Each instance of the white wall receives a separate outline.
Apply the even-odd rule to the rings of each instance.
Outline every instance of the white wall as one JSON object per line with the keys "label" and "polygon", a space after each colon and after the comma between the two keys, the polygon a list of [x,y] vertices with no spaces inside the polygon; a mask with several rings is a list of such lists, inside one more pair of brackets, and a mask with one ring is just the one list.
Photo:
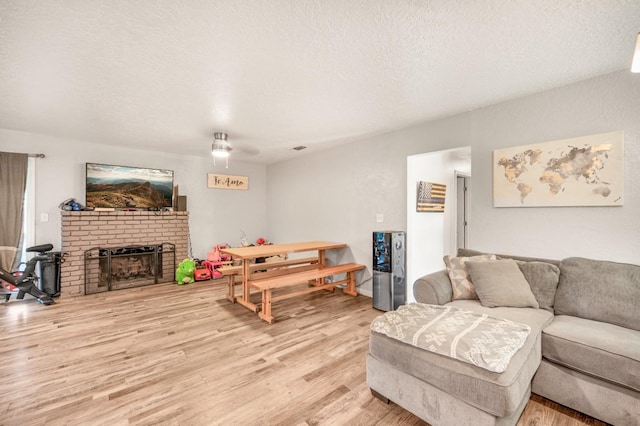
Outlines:
{"label": "white wall", "polygon": [[[570,255],[640,264],[640,155],[640,75],[622,71],[476,111],[472,115],[472,160],[473,176],[471,184],[471,248],[482,250],[559,259]],[[624,175],[624,207],[496,208],[492,208],[492,149],[502,148],[602,133],[618,130],[624,131],[625,156]]]}
{"label": "white wall", "polygon": [[[407,231],[407,191],[406,186],[407,156],[435,150],[440,150],[467,145],[469,117],[459,116],[420,125],[320,152],[301,152],[301,158],[271,165],[267,169],[267,221],[269,238],[278,242],[312,240],[324,240],[348,243],[350,248],[328,259],[335,262],[354,261],[367,265],[368,271],[357,275],[358,282],[362,282],[371,277],[372,252],[372,232],[386,230]],[[372,295],[371,281],[366,281],[359,289],[364,295]],[[376,223],[376,213],[384,214],[384,223]]]}
{"label": "white wall", "polygon": [[[92,162],[142,167],[170,169],[174,171],[174,183],[179,185],[180,195],[187,195],[193,256],[206,259],[207,252],[214,244],[225,242],[238,246],[242,229],[250,240],[254,240],[265,233],[266,225],[265,200],[266,166],[235,162],[232,158],[228,169],[218,163],[214,169],[211,156],[197,157],[131,149],[51,137],[44,135],[0,129],[0,151],[46,154],[45,158],[36,160],[36,244],[51,243],[59,250],[61,242],[59,203],[68,198],[76,198],[80,203],[85,203],[85,162]],[[249,176],[249,191],[238,191],[207,188],[207,173],[216,173]],[[40,222],[40,213],[49,213],[49,222]],[[209,147],[203,146],[205,152]]]}
{"label": "white wall", "polygon": [[[640,264],[640,125],[640,76],[622,71],[451,117],[422,124],[366,139],[326,151],[301,151],[301,158],[267,166],[267,221],[269,238],[278,241],[317,239],[347,242],[350,246],[348,257],[371,268],[371,232],[377,230],[407,230],[407,156],[471,145],[473,176],[470,189],[469,248],[494,252],[553,258],[579,256]],[[607,132],[622,129],[625,133],[625,196],[624,207],[521,208],[492,208],[492,153],[494,149]],[[375,223],[375,213],[384,213],[384,224]],[[370,280],[360,290],[365,294],[371,294]],[[426,252],[414,255],[432,259],[437,255]]]}
{"label": "white wall", "polygon": [[[407,158],[407,260],[407,283],[412,283],[421,276],[442,269],[442,257],[447,254],[455,254],[456,248],[456,216],[457,210],[456,171],[471,175],[470,147],[454,149],[423,154],[414,155]],[[420,213],[416,212],[416,184],[419,180],[446,185],[445,207],[444,213],[424,212]],[[407,287],[407,302],[414,302],[412,284]]]}

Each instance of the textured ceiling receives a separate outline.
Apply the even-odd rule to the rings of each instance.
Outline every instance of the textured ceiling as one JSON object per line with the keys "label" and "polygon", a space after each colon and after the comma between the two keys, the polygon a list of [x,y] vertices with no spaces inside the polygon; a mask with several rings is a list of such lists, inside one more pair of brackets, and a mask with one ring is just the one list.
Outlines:
{"label": "textured ceiling", "polygon": [[[629,67],[640,22],[640,0],[512,0],[250,0],[160,0],[152,1],[99,0],[0,0],[0,127],[86,141],[208,156],[214,131],[226,131],[234,148],[232,159],[270,163],[366,136],[380,133]],[[308,151],[292,151],[297,144],[309,146]]]}

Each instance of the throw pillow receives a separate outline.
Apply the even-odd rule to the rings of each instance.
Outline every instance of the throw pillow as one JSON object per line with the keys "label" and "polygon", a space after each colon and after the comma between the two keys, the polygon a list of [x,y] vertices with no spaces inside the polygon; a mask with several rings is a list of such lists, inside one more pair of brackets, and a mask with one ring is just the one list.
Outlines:
{"label": "throw pillow", "polygon": [[526,307],[539,308],[539,305],[535,298],[527,281],[514,260],[509,259],[486,262],[477,262],[473,261],[467,262],[467,267],[476,291],[482,305],[488,307]]}
{"label": "throw pillow", "polygon": [[478,299],[471,279],[465,265],[469,261],[485,261],[496,260],[496,256],[492,254],[490,254],[468,257],[451,257],[447,255],[443,258],[452,286],[452,300]]}
{"label": "throw pillow", "polygon": [[540,309],[544,309],[553,313],[553,308],[555,296],[558,285],[560,273],[559,267],[550,263],[535,261],[516,261],[520,270],[529,284],[531,290],[539,304]]}

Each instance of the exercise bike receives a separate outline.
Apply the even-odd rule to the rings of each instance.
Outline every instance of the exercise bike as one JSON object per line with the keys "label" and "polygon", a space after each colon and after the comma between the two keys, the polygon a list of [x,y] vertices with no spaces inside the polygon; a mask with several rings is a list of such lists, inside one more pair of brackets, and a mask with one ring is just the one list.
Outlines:
{"label": "exercise bike", "polygon": [[25,294],[29,294],[36,298],[37,302],[47,305],[53,304],[54,301],[52,297],[39,289],[37,285],[39,278],[35,273],[35,269],[38,262],[43,261],[51,261],[52,254],[46,252],[50,252],[53,248],[53,244],[44,244],[27,248],[25,252],[36,252],[39,253],[26,263],[25,271],[12,273],[0,268],[0,279],[9,284],[8,286],[3,283],[5,298],[5,303],[9,300],[13,292],[7,287],[14,287],[18,290],[17,299],[23,299]]}

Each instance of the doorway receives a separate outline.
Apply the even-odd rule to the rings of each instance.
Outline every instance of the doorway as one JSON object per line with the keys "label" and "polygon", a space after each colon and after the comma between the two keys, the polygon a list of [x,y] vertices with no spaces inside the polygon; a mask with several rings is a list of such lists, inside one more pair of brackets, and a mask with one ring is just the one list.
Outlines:
{"label": "doorway", "polygon": [[[455,255],[457,249],[456,222],[456,203],[457,175],[471,176],[471,147],[461,147],[448,150],[413,155],[407,157],[407,238],[406,242],[407,268],[407,302],[414,302],[412,287],[413,282],[424,275],[441,270],[443,266],[442,258],[446,255]],[[417,190],[420,182],[434,183],[446,186],[445,207],[444,212],[425,212],[417,210]]]}
{"label": "doorway", "polygon": [[467,248],[468,240],[468,219],[469,197],[469,186],[471,177],[467,174],[456,171],[456,251],[461,248]]}

